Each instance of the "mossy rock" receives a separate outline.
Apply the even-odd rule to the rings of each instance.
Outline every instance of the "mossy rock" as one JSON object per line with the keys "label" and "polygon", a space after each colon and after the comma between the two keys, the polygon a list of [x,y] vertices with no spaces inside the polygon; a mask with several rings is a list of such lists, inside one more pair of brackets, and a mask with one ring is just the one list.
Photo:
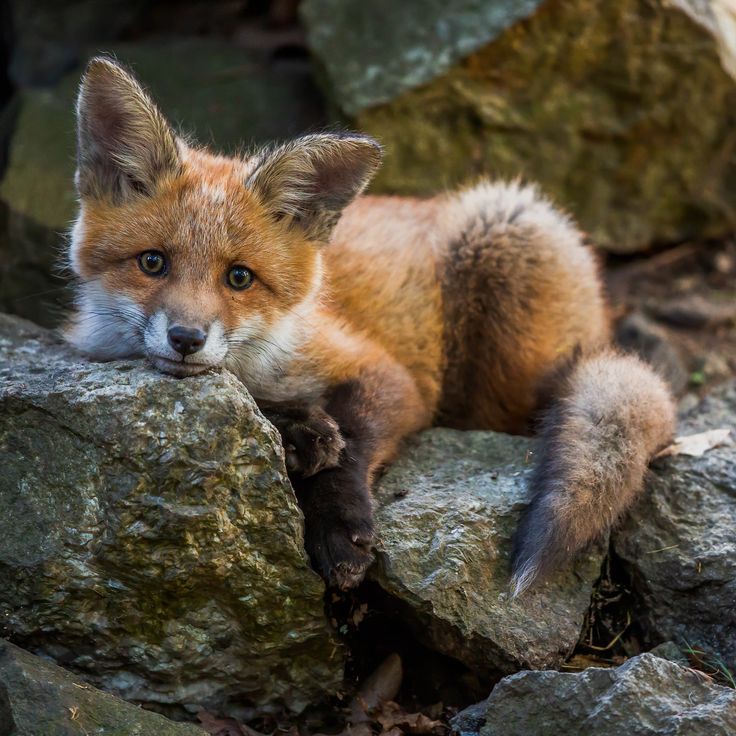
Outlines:
{"label": "mossy rock", "polygon": [[34,652],[57,660],[95,685],[133,701],[172,710],[203,708],[245,716],[279,708],[299,713],[307,704],[335,694],[342,682],[342,650],[326,620],[323,607],[324,583],[309,567],[303,545],[303,519],[285,472],[280,439],[237,379],[227,372],[180,380],[161,375],[141,362],[89,363],[48,332],[16,318],[0,315],[0,509],[0,613],[5,633]]}
{"label": "mossy rock", "polygon": [[[557,203],[572,212],[595,242],[613,252],[632,252],[659,242],[725,234],[736,226],[736,83],[724,70],[715,38],[686,13],[655,0],[546,0],[532,16],[517,23],[431,81],[388,102],[358,111],[353,118],[355,125],[380,139],[386,147],[386,161],[374,184],[375,191],[404,194],[429,194],[485,175],[536,181]],[[339,80],[329,77],[331,48],[325,44],[316,51],[325,68],[328,88],[338,104],[343,102]],[[378,75],[383,63],[378,54],[364,63]],[[340,48],[350,45],[351,28],[346,25]]]}
{"label": "mossy rock", "polygon": [[0,736],[79,736],[84,734],[102,736],[204,736],[203,730],[191,724],[173,722],[157,714],[143,710],[114,696],[95,689],[81,679],[45,660],[4,641],[0,641]]}
{"label": "mossy rock", "polygon": [[602,554],[601,547],[592,548],[569,567],[516,599],[512,597],[509,585],[513,537],[530,496],[528,486],[535,446],[533,440],[490,432],[464,432],[433,428],[414,439],[381,479],[376,490],[376,525],[379,539],[377,564],[369,574],[398,602],[404,617],[422,643],[458,660],[485,677],[492,678],[527,668],[559,667],[578,641],[594,584],[600,573]]}

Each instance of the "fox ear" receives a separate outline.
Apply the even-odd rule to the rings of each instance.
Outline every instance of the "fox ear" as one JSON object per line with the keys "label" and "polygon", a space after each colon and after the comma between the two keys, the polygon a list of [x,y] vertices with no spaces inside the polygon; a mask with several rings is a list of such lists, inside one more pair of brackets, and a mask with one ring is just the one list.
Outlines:
{"label": "fox ear", "polygon": [[164,176],[176,173],[180,167],[180,158],[175,135],[165,119],[147,94],[131,74],[115,61],[105,57],[98,57],[91,60],[83,76],[77,102],[78,163],[76,182],[80,197],[107,198],[119,203],[135,193],[152,194],[158,181]]}
{"label": "fox ear", "polygon": [[318,134],[305,136],[257,155],[253,169],[246,184],[257,193],[263,203],[277,219],[289,218],[302,227],[310,239],[326,241],[344,208],[364,189],[380,165],[382,154],[381,146],[372,138],[358,134]]}

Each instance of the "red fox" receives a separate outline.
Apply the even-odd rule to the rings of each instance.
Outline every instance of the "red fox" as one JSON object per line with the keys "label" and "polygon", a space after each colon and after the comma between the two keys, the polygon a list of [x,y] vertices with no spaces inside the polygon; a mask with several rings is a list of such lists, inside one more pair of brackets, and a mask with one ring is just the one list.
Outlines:
{"label": "red fox", "polygon": [[540,451],[531,482],[531,500],[520,525],[513,555],[512,586],[517,594],[565,564],[617,520],[640,491],[649,458],[672,436],[674,404],[667,386],[644,363],[611,349],[609,323],[595,260],[573,223],[528,185],[483,182],[465,190],[428,199],[359,196],[381,163],[382,149],[372,138],[352,133],[313,134],[242,157],[224,157],[196,147],[177,136],[140,84],[118,62],[101,56],[91,61],[82,80],[77,106],[79,214],[72,231],[69,260],[78,281],[76,307],[65,330],[70,342],[97,360],[143,356],[161,372],[186,377],[220,365],[236,373],[282,434],[289,469],[305,518],[305,544],[312,563],[330,585],[346,589],[359,583],[372,560],[373,531],[370,488],[377,470],[392,460],[404,438],[433,424],[516,433],[539,432]]}

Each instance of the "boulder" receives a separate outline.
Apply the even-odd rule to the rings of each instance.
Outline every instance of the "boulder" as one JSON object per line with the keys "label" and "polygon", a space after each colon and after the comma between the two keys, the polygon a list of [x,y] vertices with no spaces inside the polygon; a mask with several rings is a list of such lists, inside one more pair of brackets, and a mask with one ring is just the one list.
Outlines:
{"label": "boulder", "polygon": [[576,644],[590,601],[591,589],[600,572],[601,552],[595,548],[578,560],[576,565],[514,600],[509,591],[511,541],[527,499],[527,487],[534,444],[528,439],[492,433],[435,429],[421,434],[390,468],[378,485],[376,521],[379,540],[377,564],[371,573],[377,582],[403,605],[405,617],[421,642],[463,662],[477,672],[490,675],[506,674],[520,669],[559,666]]}
{"label": "boulder", "polygon": [[713,429],[731,428],[731,440],[722,446],[711,449],[700,457],[679,456],[662,460],[654,466],[646,492],[613,536],[613,548],[624,563],[640,602],[637,620],[654,642],[671,639],[680,644],[704,650],[708,658],[718,657],[732,672],[736,670],[736,485],[736,382],[730,382],[712,393],[685,415],[679,427],[679,435],[686,435]]}
{"label": "boulder", "polygon": [[[107,49],[135,70],[174,125],[183,125],[183,132],[201,143],[232,153],[246,146],[292,136],[319,126],[324,121],[320,98],[306,67],[266,63],[260,56],[227,42],[187,38],[173,40],[119,44]],[[65,301],[64,282],[53,276],[63,238],[77,209],[73,181],[76,143],[75,136],[74,105],[81,69],[77,67],[51,88],[22,90],[11,103],[14,123],[9,145],[8,165],[0,185],[0,308],[49,326],[55,324],[56,315],[46,304]],[[99,45],[86,53],[87,57],[99,52]]]}
{"label": "boulder", "polygon": [[34,653],[52,658],[97,686],[131,700],[174,713],[201,707],[242,717],[280,707],[295,712],[339,689],[343,666],[342,650],[329,629],[323,610],[324,584],[310,568],[303,547],[303,519],[286,475],[279,437],[237,379],[227,372],[179,380],[159,374],[140,362],[89,363],[48,332],[11,316],[0,316],[0,538],[0,614],[5,634]]}
{"label": "boulder", "polygon": [[151,713],[92,687],[70,673],[5,641],[0,642],[0,736],[78,736],[85,734],[100,736],[115,736],[123,734],[127,736],[204,736],[204,732],[197,726],[173,722],[155,713]]}
{"label": "boulder", "polygon": [[12,42],[8,70],[9,76],[15,85],[21,87],[49,85],[56,82],[67,72],[78,64],[85,48],[92,44],[105,44],[118,37],[139,15],[148,0],[70,0],[60,3],[55,0],[36,0],[29,2],[22,0],[10,0],[7,4],[7,21],[12,33]]}
{"label": "boulder", "polygon": [[336,98],[343,110],[352,115],[367,107],[390,101],[401,93],[433,79],[444,72],[454,63],[496,37],[514,23],[531,14],[543,0],[412,0],[400,3],[384,0],[367,3],[356,0],[304,0],[300,6],[300,14],[307,29],[310,48],[323,64]]}
{"label": "boulder", "polygon": [[[467,715],[462,711],[454,720],[455,730],[464,735],[478,733],[482,736],[557,736],[561,734],[568,736],[619,736],[624,733],[633,736],[726,736],[736,731],[736,690],[717,685],[706,675],[650,654],[642,654],[615,668],[590,668],[578,673],[524,671],[505,678],[496,685],[489,698]],[[484,717],[479,717],[478,709],[484,710]]]}
{"label": "boulder", "polygon": [[[633,252],[655,242],[729,233],[736,224],[736,206],[731,192],[736,173],[736,92],[732,39],[733,12],[714,0],[659,2],[652,0],[568,0],[425,3],[366,3],[359,0],[306,0],[303,11],[313,52],[323,67],[326,91],[360,129],[379,138],[386,147],[386,162],[375,182],[374,191],[425,195],[486,175],[532,179],[560,205],[570,211],[595,242],[614,253]],[[439,50],[437,62],[430,61],[427,52],[436,41]]]}
{"label": "boulder", "polygon": [[621,319],[616,325],[615,336],[617,344],[626,350],[635,353],[653,367],[669,384],[674,394],[679,396],[686,392],[690,377],[686,364],[676,344],[662,327],[640,311],[635,311]]}

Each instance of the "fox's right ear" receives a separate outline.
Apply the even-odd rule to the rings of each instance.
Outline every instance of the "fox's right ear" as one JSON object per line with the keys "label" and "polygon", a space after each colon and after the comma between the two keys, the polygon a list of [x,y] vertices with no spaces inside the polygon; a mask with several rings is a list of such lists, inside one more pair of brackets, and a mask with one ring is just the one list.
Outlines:
{"label": "fox's right ear", "polygon": [[115,61],[106,57],[98,57],[91,60],[83,76],[77,102],[78,163],[76,179],[79,196],[106,199],[119,203],[136,194],[152,194],[161,178],[176,174],[180,168],[180,157],[175,134],[152,100],[131,74]]}

